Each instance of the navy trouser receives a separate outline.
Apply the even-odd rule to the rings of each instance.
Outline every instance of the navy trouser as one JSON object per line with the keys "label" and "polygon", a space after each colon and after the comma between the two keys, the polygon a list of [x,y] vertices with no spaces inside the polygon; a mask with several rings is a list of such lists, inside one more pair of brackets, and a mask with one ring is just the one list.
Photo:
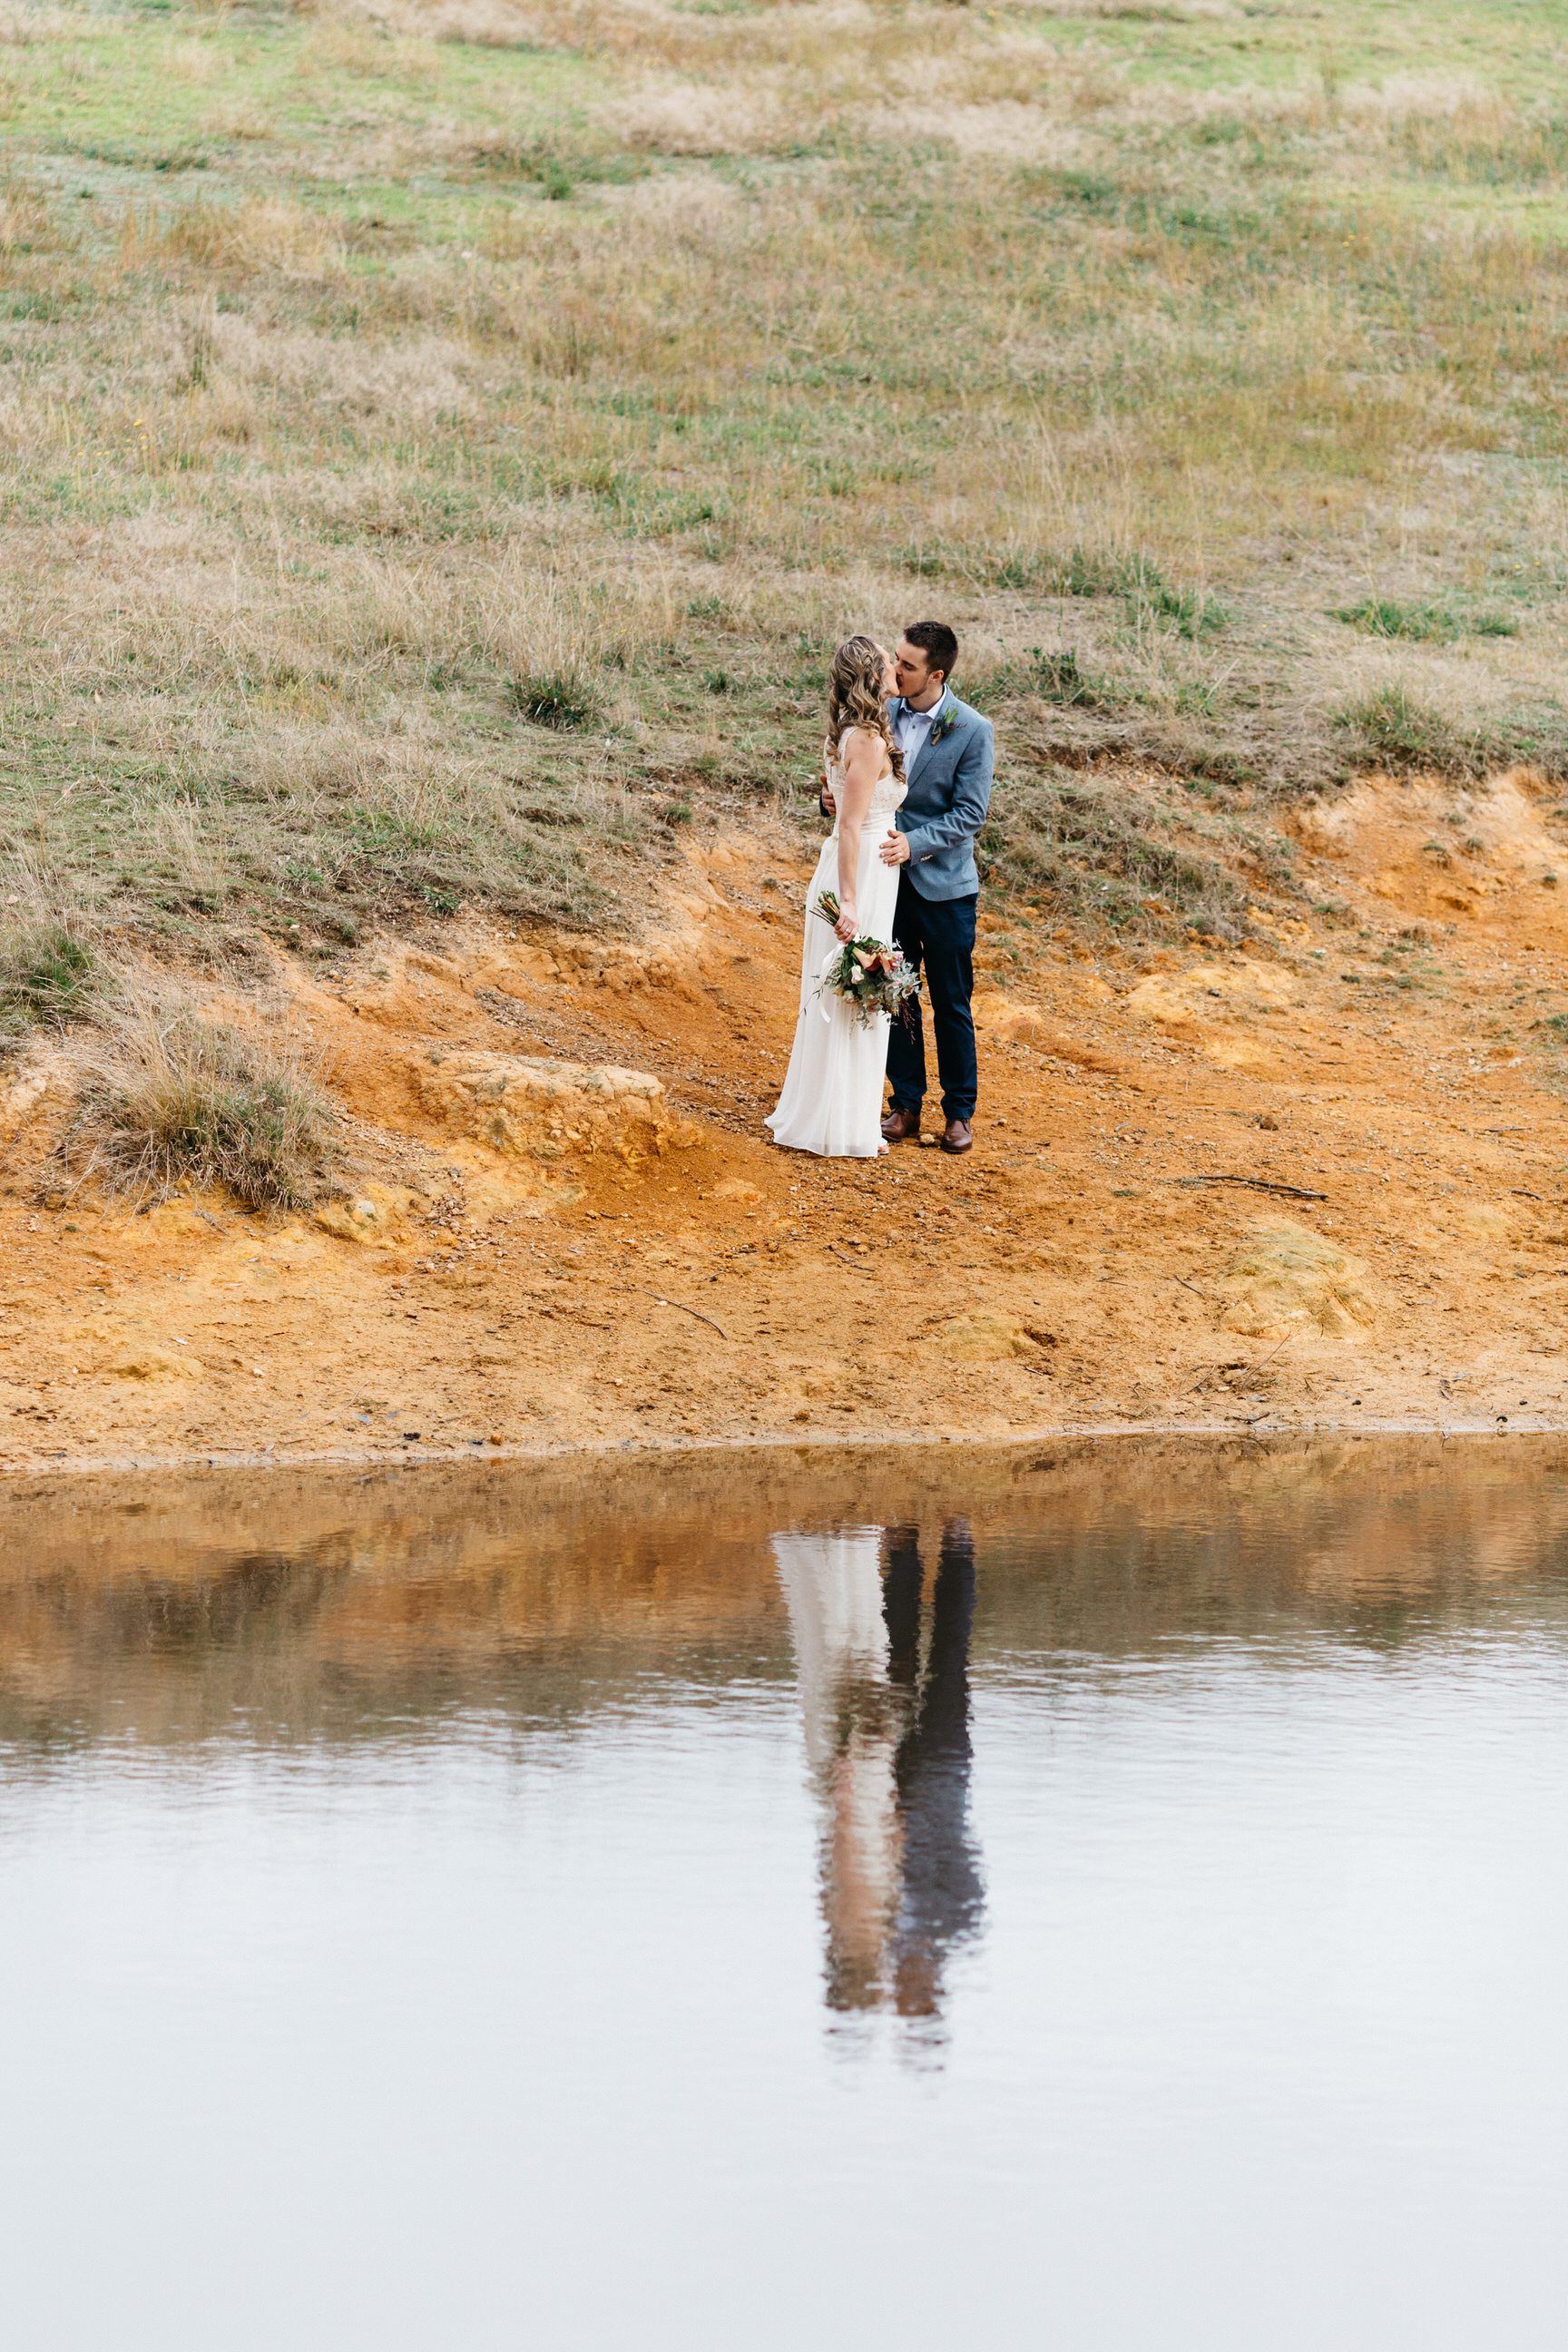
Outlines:
{"label": "navy trouser", "polygon": [[[923,898],[910,882],[907,866],[900,869],[893,937],[908,962],[923,974],[930,997],[945,1119],[973,1119],[977,1097],[977,1059],[971,1003],[978,896],[942,900]],[[908,1000],[909,1020],[895,1016],[889,1029],[887,1065],[894,1110],[919,1113],[927,1087],[923,1029],[918,996]]]}

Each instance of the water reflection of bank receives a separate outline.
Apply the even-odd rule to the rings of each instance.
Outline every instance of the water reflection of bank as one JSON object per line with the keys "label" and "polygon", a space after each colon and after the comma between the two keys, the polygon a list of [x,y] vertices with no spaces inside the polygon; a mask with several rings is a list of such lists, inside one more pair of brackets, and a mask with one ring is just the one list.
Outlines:
{"label": "water reflection of bank", "polygon": [[[363,1475],[283,1473],[67,1482],[0,1490],[0,1734],[13,1771],[55,1748],[114,1737],[171,1746],[223,1737],[277,1742],[400,1738],[454,1711],[481,1709],[521,1732],[569,1733],[630,1700],[653,1672],[711,1690],[730,1684],[792,1687],[795,1652],[770,1539],[781,1529],[818,1534],[868,1526],[912,1530],[932,1583],[944,1525],[967,1517],[977,1566],[972,1664],[993,1673],[1013,1654],[1119,1659],[1209,1636],[1245,1640],[1310,1631],[1394,1651],[1435,1627],[1512,1608],[1562,1611],[1568,1546],[1568,1449],[1553,1439],[1438,1444],[1426,1439],[1350,1444],[1064,1442],[1049,1448],[733,1454]],[[912,1719],[900,1633],[881,1618],[892,1759]],[[933,1591],[926,1591],[921,1673],[930,1675]]]}

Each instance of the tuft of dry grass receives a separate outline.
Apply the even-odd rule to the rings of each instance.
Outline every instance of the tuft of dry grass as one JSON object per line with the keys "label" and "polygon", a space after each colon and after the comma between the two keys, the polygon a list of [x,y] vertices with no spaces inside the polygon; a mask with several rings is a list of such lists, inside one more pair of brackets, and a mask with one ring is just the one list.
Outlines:
{"label": "tuft of dry grass", "polygon": [[331,1189],[338,1150],[338,1114],[309,1051],[278,1034],[208,1019],[193,1006],[157,990],[131,985],[111,1010],[81,1058],[81,1083],[76,1115],[62,1150],[67,1169],[77,1183],[97,1174],[116,1192],[165,1198],[180,1186],[225,1190],[249,1208],[307,1211]]}
{"label": "tuft of dry grass", "polygon": [[234,205],[199,200],[181,205],[164,224],[160,219],[150,238],[132,208],[127,210],[120,251],[128,262],[149,257],[148,246],[176,262],[190,262],[205,272],[238,276],[270,273],[285,279],[322,279],[342,272],[345,259],[343,241],[321,217],[300,205],[268,197],[254,197]]}

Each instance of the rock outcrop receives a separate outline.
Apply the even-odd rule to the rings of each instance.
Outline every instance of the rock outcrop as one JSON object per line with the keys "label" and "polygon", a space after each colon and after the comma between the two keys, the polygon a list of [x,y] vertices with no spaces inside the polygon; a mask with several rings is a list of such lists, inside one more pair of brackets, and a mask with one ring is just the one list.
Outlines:
{"label": "rock outcrop", "polygon": [[468,1138],[510,1155],[546,1162],[610,1152],[629,1167],[699,1141],[700,1130],[669,1110],[660,1080],[649,1074],[624,1067],[479,1053],[444,1053],[416,1066],[415,1084],[425,1116],[449,1134]]}
{"label": "rock outcrop", "polygon": [[1251,1242],[1227,1267],[1218,1286],[1229,1301],[1223,1318],[1226,1328],[1250,1338],[1269,1339],[1305,1326],[1331,1337],[1352,1338],[1368,1331],[1377,1319],[1377,1303],[1367,1285],[1368,1266],[1325,1237],[1289,1219],[1276,1219],[1260,1225]]}

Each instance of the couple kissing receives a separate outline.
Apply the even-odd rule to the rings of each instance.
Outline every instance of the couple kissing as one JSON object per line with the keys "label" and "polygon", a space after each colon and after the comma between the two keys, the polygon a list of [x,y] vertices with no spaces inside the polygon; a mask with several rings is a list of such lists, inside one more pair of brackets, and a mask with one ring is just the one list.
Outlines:
{"label": "couple kissing", "polygon": [[[979,879],[973,847],[987,814],[994,763],[993,726],[951,690],[958,638],[946,624],[923,621],[908,627],[891,656],[869,635],[853,635],[837,649],[830,674],[822,810],[835,821],[807,891],[799,1014],[780,1102],[765,1122],[777,1144],[823,1156],[871,1158],[919,1135],[928,1077],[919,989],[922,977],[931,998],[944,1126],[940,1147],[955,1155],[972,1150],[978,1068],[971,1003]],[[884,1078],[891,1098],[883,1115]]]}

